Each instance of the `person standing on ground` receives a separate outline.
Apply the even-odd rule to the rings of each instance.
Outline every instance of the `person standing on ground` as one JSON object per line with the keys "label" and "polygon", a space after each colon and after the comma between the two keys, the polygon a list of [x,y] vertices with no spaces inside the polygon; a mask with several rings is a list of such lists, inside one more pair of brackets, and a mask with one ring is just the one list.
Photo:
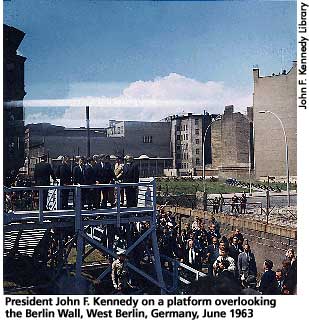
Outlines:
{"label": "person standing on ground", "polygon": [[263,266],[264,272],[261,278],[259,289],[260,292],[264,295],[275,295],[277,292],[277,284],[276,275],[274,271],[272,270],[273,266],[273,262],[271,260],[267,259],[264,262]]}
{"label": "person standing on ground", "polygon": [[257,268],[254,254],[251,250],[250,246],[248,243],[244,244],[244,251],[239,254],[238,259],[237,268],[238,266],[238,271],[241,281],[244,281],[248,276],[252,276],[256,277],[257,275]]}
{"label": "person standing on ground", "polygon": [[220,203],[218,197],[215,197],[213,201],[213,213],[219,214],[218,213],[219,209],[219,205]]}
{"label": "person standing on ground", "polygon": [[246,213],[246,209],[247,199],[245,192],[244,191],[240,199],[240,211],[241,215],[243,212],[244,214]]}
{"label": "person standing on ground", "polygon": [[220,195],[219,199],[220,209],[220,213],[222,213],[223,212],[224,198],[221,192]]}
{"label": "person standing on ground", "polygon": [[123,250],[117,254],[119,258],[115,260],[112,264],[112,273],[111,273],[113,285],[116,291],[117,292],[121,294],[126,294],[128,290],[128,289],[133,288],[132,287],[129,282],[129,275],[127,263],[127,259],[125,254]]}

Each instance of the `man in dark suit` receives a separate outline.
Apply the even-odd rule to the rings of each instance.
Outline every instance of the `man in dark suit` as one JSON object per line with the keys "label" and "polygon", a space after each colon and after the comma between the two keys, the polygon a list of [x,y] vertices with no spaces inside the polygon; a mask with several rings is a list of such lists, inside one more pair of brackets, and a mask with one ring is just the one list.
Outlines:
{"label": "man in dark suit", "polygon": [[[138,165],[134,163],[134,159],[133,156],[126,156],[125,158],[126,162],[123,169],[123,182],[126,183],[138,183],[139,181],[139,170]],[[125,191],[127,203],[127,207],[136,207],[137,205],[137,197],[138,187],[136,186],[128,186],[130,187],[125,187]]]}
{"label": "man in dark suit", "polygon": [[[47,161],[47,155],[43,155],[42,157],[41,155],[41,161],[37,164],[35,165],[34,174],[35,185],[38,186],[49,186],[50,184],[50,177],[52,177],[53,181],[56,182],[56,177],[53,170],[51,166]],[[47,189],[43,191],[43,210],[47,211],[47,201],[48,191]]]}
{"label": "man in dark suit", "polygon": [[[62,163],[57,167],[56,172],[56,176],[60,181],[60,186],[64,186],[73,184],[72,183],[72,176],[71,169],[68,163],[69,161],[69,157],[65,156],[62,159]],[[62,189],[61,192],[61,205],[62,209],[68,209],[68,205],[69,189]]]}
{"label": "man in dark suit", "polygon": [[[93,156],[94,161],[93,170],[94,170],[95,184],[100,184],[101,178],[102,174],[101,176],[102,167],[101,158],[103,158],[103,155],[99,156],[100,155],[97,155]],[[94,208],[98,209],[100,208],[101,198],[101,190],[100,188],[96,188],[95,190],[94,188]]]}
{"label": "man in dark suit", "polygon": [[[88,158],[85,166],[84,175],[85,185],[94,185],[96,182],[94,168],[95,162],[94,164],[94,160],[91,156],[91,158]],[[94,197],[95,197],[94,190],[95,189],[88,188],[90,189],[85,189],[86,198],[85,196],[86,203],[88,206],[88,210],[90,210],[93,208],[95,200]]]}
{"label": "man in dark suit", "polygon": [[264,272],[261,278],[259,289],[260,292],[265,295],[275,295],[277,292],[277,284],[276,275],[274,271],[272,270],[273,264],[272,260],[266,259],[263,264]]}
{"label": "man in dark suit", "polygon": [[212,276],[213,274],[213,265],[219,255],[219,245],[217,236],[212,238],[212,243],[209,245],[208,245],[206,253],[207,253],[208,265],[208,274]]}
{"label": "man in dark suit", "polygon": [[[106,155],[103,161],[102,174],[102,183],[105,184],[110,184],[114,183],[115,175],[113,167],[111,165],[110,160],[110,156]],[[102,200],[103,207],[107,207],[107,202],[109,202],[111,206],[112,207],[113,207],[115,202],[114,194],[114,190],[113,186],[108,188],[104,188],[102,191],[103,195],[103,202]]]}
{"label": "man in dark suit", "polygon": [[201,270],[202,268],[201,256],[199,251],[195,249],[194,241],[190,239],[189,241],[188,239],[188,246],[185,252],[184,263],[189,266],[197,270]]}
{"label": "man in dark suit", "polygon": [[[73,169],[73,184],[76,185],[84,185],[85,183],[85,166],[84,168],[85,161],[84,157],[80,157],[78,160],[78,165],[76,165]],[[84,192],[81,192],[81,207],[83,207],[85,203],[85,196]]]}
{"label": "man in dark suit", "polygon": [[243,252],[243,251],[242,247],[239,246],[238,239],[235,235],[232,240],[232,244],[229,247],[229,254],[234,260],[236,265],[238,261],[238,257],[241,252]]}

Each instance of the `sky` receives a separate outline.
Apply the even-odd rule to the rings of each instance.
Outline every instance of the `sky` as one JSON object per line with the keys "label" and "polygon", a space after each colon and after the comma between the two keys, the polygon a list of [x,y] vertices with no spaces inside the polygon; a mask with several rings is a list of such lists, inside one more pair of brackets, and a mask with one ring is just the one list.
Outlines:
{"label": "sky", "polygon": [[105,127],[109,119],[128,120],[159,120],[171,114],[192,112],[201,113],[205,110],[211,113],[222,113],[225,105],[233,104],[238,111],[245,111],[247,106],[252,106],[253,79],[252,67],[258,65],[262,75],[278,74],[282,69],[289,70],[296,55],[296,2],[264,1],[206,1],[202,2],[182,1],[112,1],[90,0],[12,0],[4,2],[4,22],[25,32],[25,37],[19,48],[19,54],[25,56],[25,89],[27,93],[24,100],[26,123],[48,122],[69,127],[85,126],[85,106],[90,105],[90,124],[94,127]]}

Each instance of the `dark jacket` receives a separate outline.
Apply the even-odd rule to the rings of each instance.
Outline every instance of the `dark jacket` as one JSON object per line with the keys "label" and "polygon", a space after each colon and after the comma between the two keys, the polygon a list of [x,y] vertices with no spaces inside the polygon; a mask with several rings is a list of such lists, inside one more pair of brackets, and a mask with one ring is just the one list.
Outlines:
{"label": "dark jacket", "polygon": [[297,278],[297,260],[294,260],[292,264],[288,271],[284,280],[284,284],[287,290],[289,290],[290,294],[294,294],[296,292]]}
{"label": "dark jacket", "polygon": [[84,183],[87,185],[91,185],[96,184],[96,180],[95,173],[94,169],[92,165],[87,164],[85,167],[84,172]]}
{"label": "dark jacket", "polygon": [[238,257],[241,252],[243,252],[243,250],[237,246],[236,246],[232,244],[233,245],[230,245],[229,249],[229,253],[230,257],[232,257],[234,259],[235,263],[236,265],[238,261]]}
{"label": "dark jacket", "polygon": [[212,244],[207,247],[207,254],[209,254],[209,258],[208,260],[210,264],[213,264],[218,257],[219,255],[219,245],[214,246],[213,244]]}
{"label": "dark jacket", "polygon": [[63,163],[59,165],[56,170],[56,177],[60,179],[60,185],[68,185],[72,184],[72,176],[70,166],[64,163]]}
{"label": "dark jacket", "polygon": [[124,165],[123,172],[123,182],[128,183],[138,183],[139,181],[139,169],[138,165],[133,162],[133,163],[128,164],[128,163]]}
{"label": "dark jacket", "polygon": [[94,172],[95,180],[99,182],[101,184],[108,184],[112,182],[112,181],[115,177],[114,171],[110,163],[108,162],[104,162],[106,163],[97,163],[94,167]]}
{"label": "dark jacket", "polygon": [[96,182],[97,180],[100,184],[101,176],[101,171],[102,167],[101,162],[97,162],[93,167],[95,180]]}
{"label": "dark jacket", "polygon": [[45,186],[50,185],[50,177],[52,177],[54,181],[56,181],[56,177],[52,168],[50,164],[46,162],[41,162],[35,165],[34,173],[34,177],[35,183],[37,186]]}
{"label": "dark jacket", "polygon": [[85,170],[83,165],[82,168],[78,165],[79,166],[75,166],[73,170],[73,184],[81,184],[81,185],[85,184],[85,179],[84,172]]}
{"label": "dark jacket", "polygon": [[184,262],[187,265],[197,270],[201,270],[202,266],[201,260],[201,256],[200,252],[193,248],[193,251],[194,259],[192,263],[189,262],[190,253],[190,249],[187,248],[185,251]]}
{"label": "dark jacket", "polygon": [[277,292],[277,284],[275,272],[271,270],[267,270],[269,271],[265,271],[261,278],[259,289],[259,291],[266,295],[275,295]]}

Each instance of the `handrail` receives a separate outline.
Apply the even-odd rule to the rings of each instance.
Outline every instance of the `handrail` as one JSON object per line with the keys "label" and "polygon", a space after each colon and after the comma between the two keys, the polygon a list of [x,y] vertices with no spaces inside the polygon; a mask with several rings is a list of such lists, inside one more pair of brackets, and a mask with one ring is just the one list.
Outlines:
{"label": "handrail", "polygon": [[89,188],[98,188],[102,187],[105,188],[112,187],[117,188],[117,187],[138,186],[142,186],[146,187],[150,185],[153,185],[153,181],[148,181],[150,182],[127,183],[123,183],[107,184],[103,184],[83,185],[75,184],[62,186],[58,185],[42,186],[20,187],[8,187],[4,186],[4,192],[19,191],[30,191],[44,189],[52,190],[53,189],[70,189],[78,187],[86,189]]}
{"label": "handrail", "polygon": [[182,267],[187,270],[192,272],[200,277],[204,277],[208,276],[204,273],[189,266],[175,259],[169,257],[165,255],[161,255],[161,258],[168,260],[166,261],[174,262],[180,267]]}
{"label": "handrail", "polygon": [[[74,216],[76,217],[81,216],[92,217],[96,215],[104,215],[108,214],[117,216],[117,225],[119,228],[121,220],[120,221],[121,216],[125,214],[147,212],[154,212],[155,209],[153,205],[155,202],[155,179],[146,181],[135,183],[94,184],[92,185],[74,185],[60,186],[56,185],[44,186],[22,187],[4,187],[4,193],[9,195],[14,192],[24,191],[29,192],[38,191],[38,209],[26,210],[17,210],[11,209],[4,212],[6,218],[4,222],[7,224],[19,219],[24,220],[30,219],[33,221],[36,217],[40,223],[52,217]],[[117,192],[116,207],[108,208],[108,209],[99,207],[97,210],[86,210],[81,207],[81,194],[84,190],[97,189],[102,189],[104,188],[114,188]],[[146,190],[142,187],[149,187],[153,190],[150,195],[150,199],[151,205],[138,205],[135,207],[120,207],[120,187],[131,187],[133,186],[141,187],[141,191]],[[60,192],[63,190],[74,190],[75,199],[74,210],[69,210],[61,209],[61,197]],[[43,194],[44,190],[53,191],[54,196],[59,196],[59,200],[57,203],[57,210],[44,210],[43,199]],[[140,191],[138,195],[141,203],[143,204],[143,199],[144,193]]]}

